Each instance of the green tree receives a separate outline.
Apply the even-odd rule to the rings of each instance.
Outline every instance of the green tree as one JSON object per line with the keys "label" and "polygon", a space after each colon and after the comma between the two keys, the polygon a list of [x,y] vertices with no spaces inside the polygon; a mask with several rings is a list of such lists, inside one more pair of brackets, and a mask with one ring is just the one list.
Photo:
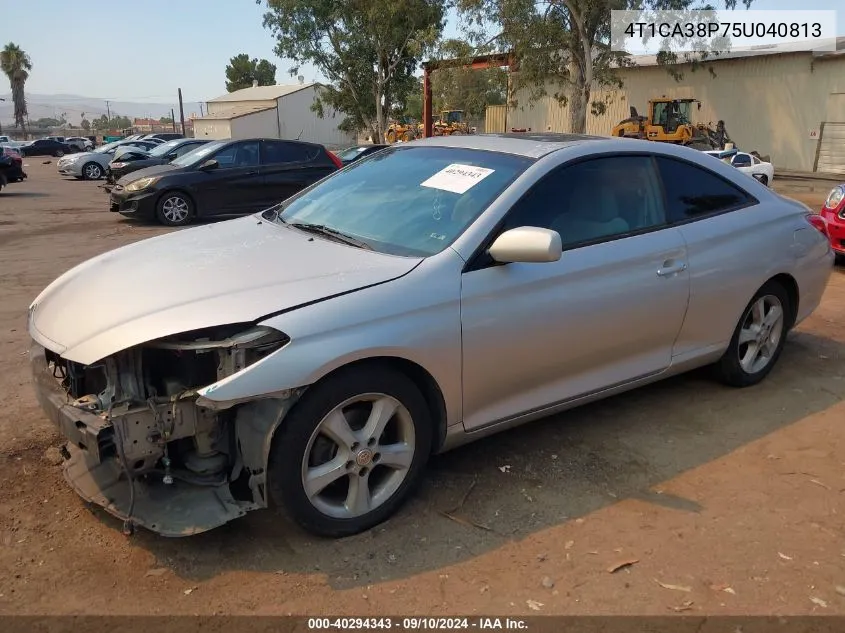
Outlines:
{"label": "green tree", "polygon": [[231,92],[252,86],[254,81],[257,81],[259,86],[272,85],[276,84],[276,66],[265,59],[250,58],[244,53],[231,58],[225,70],[227,91]]}
{"label": "green tree", "polygon": [[84,118],[82,118],[81,122],[81,126],[83,130],[89,131],[91,128],[91,123],[88,119]]}
{"label": "green tree", "polygon": [[114,116],[109,123],[109,128],[119,130],[132,127],[132,121],[128,117],[124,116]]}
{"label": "green tree", "polygon": [[[467,116],[473,119],[478,119],[484,117],[487,105],[500,105],[506,103],[508,78],[507,71],[501,68],[495,67],[477,70],[467,68],[455,67],[439,69],[431,75],[432,87],[433,114],[444,110],[464,110]],[[462,40],[450,39],[441,44],[438,59],[460,59],[469,62],[474,52],[470,44]]]}
{"label": "green tree", "polygon": [[[513,52],[519,64],[519,72],[513,75],[513,89],[526,88],[530,102],[547,95],[547,87],[551,87],[555,98],[563,105],[569,104],[570,132],[585,133],[588,106],[597,115],[606,110],[606,102],[591,99],[593,87],[621,88],[622,84],[618,70],[633,63],[628,53],[613,50],[611,44],[611,10],[634,10],[641,11],[670,10],[680,12],[692,21],[702,19],[696,9],[714,9],[699,0],[457,0],[457,6],[466,26],[466,35],[482,50],[496,49]],[[682,77],[675,67],[681,56],[673,52],[672,41],[662,40],[663,49],[657,56],[658,60],[677,80]],[[709,57],[706,52],[683,55],[683,61],[692,62],[694,71]],[[725,7],[732,10],[738,4],[737,0],[724,0]],[[754,0],[740,0],[747,9]],[[494,25],[494,35],[490,37],[490,22]]]}
{"label": "green tree", "polygon": [[104,114],[103,114],[92,122],[92,124],[95,130],[107,130],[110,126],[108,117]]}
{"label": "green tree", "polygon": [[18,45],[9,42],[0,53],[0,67],[9,79],[14,107],[15,127],[22,127],[25,131],[25,123],[28,113],[24,89],[25,85],[33,66],[30,58]]}
{"label": "green tree", "polygon": [[59,127],[63,122],[59,119],[48,117],[42,117],[30,123],[32,127],[43,128]]}
{"label": "green tree", "polygon": [[324,103],[347,116],[339,127],[349,130],[369,129],[375,141],[383,138],[387,117],[396,103],[402,103],[409,92],[417,89],[416,67],[423,55],[434,46],[442,31],[447,0],[265,0],[268,8],[263,23],[277,39],[275,51],[279,57],[292,59],[297,65],[289,71],[294,75],[299,72],[299,65],[307,63],[316,67],[331,83],[320,94],[314,108],[322,116]]}
{"label": "green tree", "polygon": [[159,119],[159,123],[163,125],[168,125],[173,123],[173,119],[170,117],[162,117]]}

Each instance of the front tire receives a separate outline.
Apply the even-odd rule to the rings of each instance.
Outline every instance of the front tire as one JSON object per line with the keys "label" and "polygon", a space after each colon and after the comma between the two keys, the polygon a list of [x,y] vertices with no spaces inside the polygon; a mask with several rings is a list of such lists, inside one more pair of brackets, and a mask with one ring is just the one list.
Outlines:
{"label": "front tire", "polygon": [[57,150],[53,155],[54,157],[59,158],[63,157],[64,156],[64,152],[61,150]]}
{"label": "front tire", "polygon": [[84,164],[81,171],[83,180],[98,180],[102,178],[104,174],[102,167],[94,161]]}
{"label": "front tire", "polygon": [[284,507],[293,520],[308,531],[321,536],[342,537],[358,533],[374,527],[393,515],[418,483],[431,450],[432,436],[432,418],[424,398],[413,382],[404,375],[383,367],[373,366],[344,369],[308,390],[282,423],[273,440],[268,467],[268,488],[274,502]]}
{"label": "front tire", "polygon": [[760,176],[759,181],[766,186],[770,185],[769,184],[769,180],[768,177],[764,174]]}
{"label": "front tire", "polygon": [[169,226],[183,226],[189,223],[193,217],[194,213],[194,207],[193,203],[188,196],[179,192],[166,192],[159,200],[156,207],[156,213],[159,221],[163,224]]}
{"label": "front tire", "polygon": [[717,377],[723,382],[731,386],[742,388],[757,384],[767,376],[776,363],[782,351],[786,339],[792,307],[787,292],[781,284],[775,281],[769,281],[756,293],[746,308],[735,330],[727,350],[715,366]]}

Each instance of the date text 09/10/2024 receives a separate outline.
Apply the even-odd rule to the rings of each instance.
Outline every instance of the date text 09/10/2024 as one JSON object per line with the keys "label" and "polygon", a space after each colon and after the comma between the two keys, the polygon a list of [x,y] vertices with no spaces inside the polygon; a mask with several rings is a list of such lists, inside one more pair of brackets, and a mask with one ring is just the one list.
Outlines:
{"label": "date text 09/10/2024", "polygon": [[406,617],[402,618],[350,617],[324,618],[309,618],[307,622],[307,630],[365,630],[369,629],[380,630],[415,631],[440,630],[527,630],[528,626],[526,621],[522,619],[506,617],[475,617],[471,618],[459,617]]}

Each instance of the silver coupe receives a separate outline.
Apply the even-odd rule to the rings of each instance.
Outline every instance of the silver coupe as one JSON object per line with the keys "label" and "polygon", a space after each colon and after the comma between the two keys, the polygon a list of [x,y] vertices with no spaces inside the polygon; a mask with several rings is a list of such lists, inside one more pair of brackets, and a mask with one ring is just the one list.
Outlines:
{"label": "silver coupe", "polygon": [[362,159],[260,214],[171,233],[107,252],[64,273],[39,295],[28,310],[32,368],[38,401],[66,439],[64,477],[79,494],[127,522],[171,537],[199,533],[271,504],[280,505],[298,524],[317,534],[339,537],[368,529],[389,517],[411,493],[432,454],[541,417],[708,364],[725,384],[749,388],[774,368],[789,331],[819,306],[835,256],[809,209],[697,150],[644,141],[579,136],[518,134],[441,137],[411,142]]}

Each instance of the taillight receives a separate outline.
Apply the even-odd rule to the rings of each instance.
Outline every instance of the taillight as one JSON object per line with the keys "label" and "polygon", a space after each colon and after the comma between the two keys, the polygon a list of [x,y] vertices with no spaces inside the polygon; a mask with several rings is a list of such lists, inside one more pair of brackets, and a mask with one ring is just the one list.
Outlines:
{"label": "taillight", "polygon": [[809,223],[827,237],[829,237],[826,220],[821,216],[817,214],[807,214],[806,218]]}
{"label": "taillight", "polygon": [[332,151],[326,150],[327,154],[330,159],[338,169],[342,169],[343,165],[342,161]]}

